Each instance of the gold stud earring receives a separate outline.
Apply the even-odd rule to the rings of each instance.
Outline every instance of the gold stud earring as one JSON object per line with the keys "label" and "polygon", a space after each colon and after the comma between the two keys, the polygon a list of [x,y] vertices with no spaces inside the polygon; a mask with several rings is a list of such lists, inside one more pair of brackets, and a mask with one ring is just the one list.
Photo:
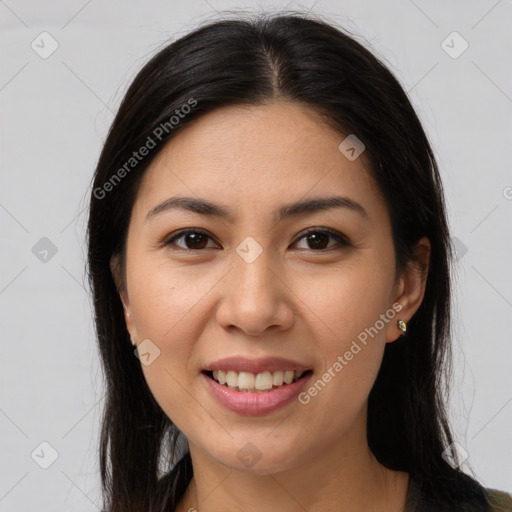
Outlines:
{"label": "gold stud earring", "polygon": [[406,333],[407,325],[407,324],[405,321],[401,320],[397,320],[397,325],[400,330],[404,333]]}

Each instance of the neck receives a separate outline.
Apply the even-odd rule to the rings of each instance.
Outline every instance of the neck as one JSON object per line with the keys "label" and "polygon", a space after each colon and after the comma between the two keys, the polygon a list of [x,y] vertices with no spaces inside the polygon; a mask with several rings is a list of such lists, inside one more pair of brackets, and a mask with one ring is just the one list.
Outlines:
{"label": "neck", "polygon": [[194,470],[194,476],[175,512],[185,512],[192,510],[207,512],[242,510],[246,512],[260,512],[264,510],[275,510],[281,512],[293,512],[300,511],[317,512],[334,509],[340,512],[373,512],[402,511],[405,505],[409,479],[407,473],[390,470],[381,465],[369,449],[366,438],[366,429],[354,428],[351,435],[346,436],[335,445],[329,445],[323,452],[309,453],[306,460],[297,461],[297,465],[281,471],[272,468],[264,474],[227,468],[208,455],[189,440],[190,453]]}

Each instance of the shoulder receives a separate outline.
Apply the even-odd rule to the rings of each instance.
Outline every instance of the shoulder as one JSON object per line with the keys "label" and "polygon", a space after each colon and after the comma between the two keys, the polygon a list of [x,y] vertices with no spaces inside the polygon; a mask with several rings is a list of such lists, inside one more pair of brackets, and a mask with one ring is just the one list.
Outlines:
{"label": "shoulder", "polygon": [[[483,487],[481,484],[471,478],[465,477],[467,485],[459,495],[457,499],[457,510],[467,512],[512,512],[512,496],[506,492],[496,489]],[[452,512],[454,507],[447,504],[441,505],[439,497],[435,497],[430,493],[425,492],[422,485],[412,478],[409,483],[405,512]]]}
{"label": "shoulder", "polygon": [[502,491],[494,489],[486,488],[487,498],[488,501],[491,506],[491,512],[512,512],[512,495]]}

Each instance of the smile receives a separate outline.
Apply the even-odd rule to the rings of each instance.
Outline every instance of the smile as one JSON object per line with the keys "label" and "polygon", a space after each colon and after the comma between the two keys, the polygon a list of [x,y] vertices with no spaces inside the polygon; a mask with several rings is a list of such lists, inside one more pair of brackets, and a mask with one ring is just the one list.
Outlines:
{"label": "smile", "polygon": [[241,392],[262,392],[271,391],[293,383],[300,379],[307,372],[288,370],[286,371],[280,370],[272,372],[266,371],[256,374],[244,371],[239,372],[231,370],[226,371],[220,370],[216,370],[212,372],[206,372],[204,373],[220,384],[231,389]]}
{"label": "smile", "polygon": [[[213,371],[203,371],[200,375],[209,392],[219,404],[230,411],[244,415],[253,416],[271,413],[294,402],[313,374],[312,370],[296,372],[290,371],[263,372],[256,374],[245,372],[237,372],[232,370],[218,374],[222,371],[215,370],[216,377],[226,379],[224,385],[214,378]],[[255,389],[256,380],[260,386],[267,386],[272,382],[272,388],[259,390]],[[273,385],[274,379],[279,383],[282,379],[282,384]],[[285,383],[285,374],[287,379],[291,383]],[[229,382],[237,385],[230,387]],[[258,379],[259,374],[264,376]]]}

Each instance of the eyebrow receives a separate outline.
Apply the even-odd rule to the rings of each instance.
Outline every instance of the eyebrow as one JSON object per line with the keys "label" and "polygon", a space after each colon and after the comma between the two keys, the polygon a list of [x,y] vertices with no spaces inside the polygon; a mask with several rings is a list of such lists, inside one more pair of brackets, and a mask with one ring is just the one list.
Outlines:
{"label": "eyebrow", "polygon": [[[355,212],[368,219],[368,215],[363,206],[349,198],[338,196],[332,196],[334,197],[314,198],[284,205],[277,210],[278,217],[280,221],[306,213],[313,213],[328,210],[334,208],[345,208]],[[174,209],[184,209],[201,215],[217,217],[233,221],[234,217],[231,212],[227,208],[204,199],[191,197],[172,197],[165,200],[150,210],[146,216],[145,222],[153,218],[162,212]]]}

